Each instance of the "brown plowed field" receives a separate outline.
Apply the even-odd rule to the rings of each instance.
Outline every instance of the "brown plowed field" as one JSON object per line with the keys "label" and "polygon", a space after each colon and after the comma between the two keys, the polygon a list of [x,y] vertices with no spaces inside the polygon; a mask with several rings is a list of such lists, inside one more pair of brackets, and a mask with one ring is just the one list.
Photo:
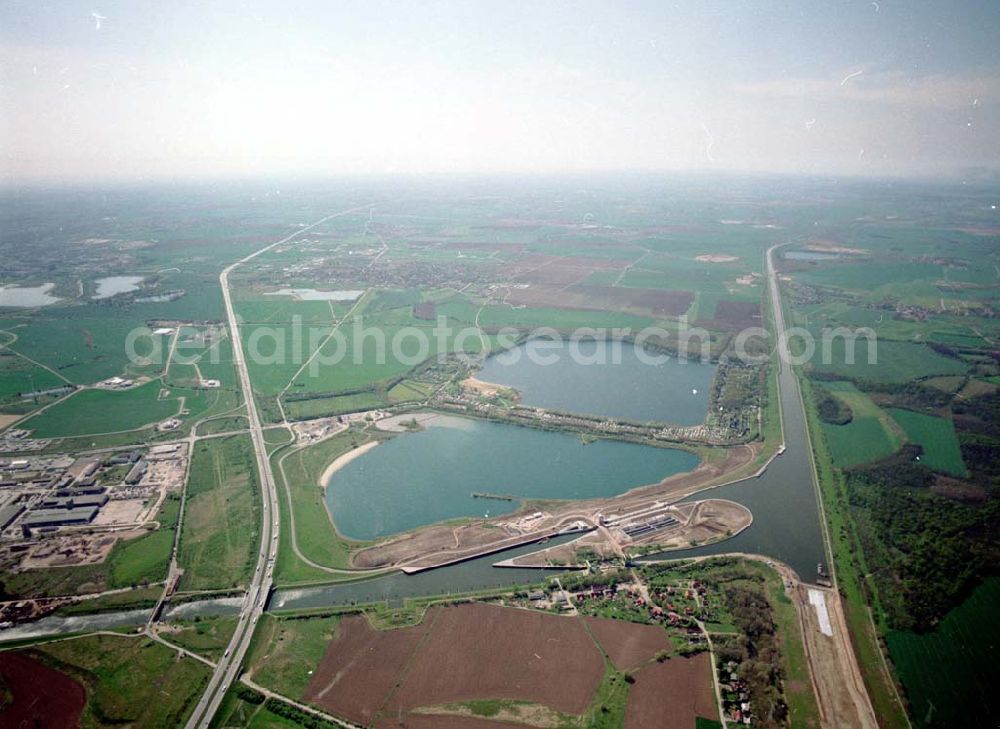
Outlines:
{"label": "brown plowed field", "polygon": [[394,722],[414,708],[480,699],[516,699],[540,704],[565,713],[582,714],[604,674],[604,659],[580,620],[539,612],[477,604],[429,609],[421,626],[388,631],[373,630],[365,617],[349,617],[341,621],[336,639],[331,642],[306,693],[305,699],[335,714],[359,723],[369,724],[384,705],[383,717]]}
{"label": "brown plowed field", "polygon": [[408,729],[510,729],[525,726],[521,724],[515,724],[468,716],[406,714],[402,720],[397,716],[383,718],[375,725],[380,729],[397,729],[401,727]]}
{"label": "brown plowed field", "polygon": [[544,705],[565,713],[578,714],[585,710],[604,673],[604,660],[580,621],[539,612],[476,604],[440,610],[429,638],[414,657],[402,685],[389,705],[389,716],[402,709],[488,698],[524,700]]}
{"label": "brown plowed field", "polygon": [[84,687],[72,678],[43,664],[24,654],[13,652],[1,652],[0,657],[0,679],[13,696],[13,701],[0,710],[0,727],[44,727],[56,729],[78,727],[81,714],[86,702],[86,693]]}
{"label": "brown plowed field", "polygon": [[584,618],[589,628],[617,668],[624,671],[634,668],[654,658],[658,652],[671,649],[671,643],[666,632],[661,626],[643,625],[595,617]]}
{"label": "brown plowed field", "polygon": [[720,301],[716,305],[713,319],[707,323],[714,328],[725,330],[736,330],[756,326],[761,326],[762,321],[759,303],[750,302]]}
{"label": "brown plowed field", "polygon": [[516,305],[553,307],[558,308],[603,311],[627,311],[635,313],[649,313],[655,316],[679,316],[688,310],[693,299],[693,293],[682,291],[601,286],[578,283],[566,286],[561,283],[532,284],[528,289],[514,289],[507,298],[508,303]]}
{"label": "brown plowed field", "polygon": [[419,626],[388,631],[373,630],[365,616],[352,616],[344,618],[339,624],[336,637],[330,644],[306,691],[305,700],[332,711],[342,717],[361,724],[370,723],[392,689],[417,645],[434,623],[433,616],[430,612]]}
{"label": "brown plowed field", "polygon": [[656,726],[660,729],[690,729],[695,726],[696,716],[717,719],[718,713],[712,682],[710,659],[708,653],[702,653],[690,658],[672,658],[661,663],[653,663],[644,667],[635,674],[635,682],[629,690],[624,727],[628,729],[643,729]]}

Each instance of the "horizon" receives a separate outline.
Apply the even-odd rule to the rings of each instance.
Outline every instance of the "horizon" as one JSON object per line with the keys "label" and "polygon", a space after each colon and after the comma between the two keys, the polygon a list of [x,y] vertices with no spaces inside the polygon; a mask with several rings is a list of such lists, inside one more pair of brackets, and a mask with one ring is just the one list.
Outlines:
{"label": "horizon", "polygon": [[209,7],[70,2],[53,10],[18,1],[0,11],[0,128],[6,141],[0,187],[14,186],[375,176],[676,174],[787,175],[849,179],[996,181],[1000,151],[993,142],[1000,130],[1000,61],[992,46],[1000,26],[1000,8],[970,0],[957,8],[931,3],[862,2],[834,9],[814,1],[792,10],[775,2],[764,7],[719,3],[691,8],[637,2],[622,10],[594,3],[566,5],[432,3],[415,8],[379,3],[357,6],[306,2],[291,8],[224,2]]}

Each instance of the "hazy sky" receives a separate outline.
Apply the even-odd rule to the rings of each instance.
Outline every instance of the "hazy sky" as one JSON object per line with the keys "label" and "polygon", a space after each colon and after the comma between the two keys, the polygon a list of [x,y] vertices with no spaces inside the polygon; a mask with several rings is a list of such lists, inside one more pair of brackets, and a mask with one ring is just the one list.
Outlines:
{"label": "hazy sky", "polygon": [[996,167],[1000,161],[1000,1],[963,2],[911,0],[784,2],[657,1],[645,3],[465,2],[184,2],[5,0],[0,6],[0,176],[8,182],[56,177],[89,179],[254,174],[453,171],[670,170],[755,170],[874,175],[949,174],[970,166]]}

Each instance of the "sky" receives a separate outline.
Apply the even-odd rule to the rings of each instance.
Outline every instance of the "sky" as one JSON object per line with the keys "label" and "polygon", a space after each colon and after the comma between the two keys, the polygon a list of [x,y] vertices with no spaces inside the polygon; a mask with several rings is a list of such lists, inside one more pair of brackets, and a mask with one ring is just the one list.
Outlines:
{"label": "sky", "polygon": [[192,2],[5,0],[0,6],[0,182],[13,183],[59,180],[131,180],[299,174],[644,171],[743,171],[855,176],[962,177],[1000,167],[1000,1],[888,0],[613,2],[380,2],[376,1]]}

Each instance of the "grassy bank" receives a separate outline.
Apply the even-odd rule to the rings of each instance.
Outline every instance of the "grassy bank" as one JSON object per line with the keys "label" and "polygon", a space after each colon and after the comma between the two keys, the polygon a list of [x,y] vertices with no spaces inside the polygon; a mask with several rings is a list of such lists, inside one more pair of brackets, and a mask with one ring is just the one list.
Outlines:
{"label": "grassy bank", "polygon": [[312,446],[296,450],[279,449],[271,458],[279,491],[279,499],[282,522],[281,543],[276,570],[278,579],[283,582],[332,581],[357,578],[348,574],[342,576],[316,569],[299,559],[292,548],[289,504],[294,515],[294,526],[297,545],[304,556],[315,563],[330,567],[343,569],[349,567],[349,555],[354,543],[339,537],[332,523],[325,502],[323,488],[319,482],[324,470],[337,458],[372,439],[370,434],[351,429]]}
{"label": "grassy bank", "polygon": [[842,479],[834,470],[816,405],[810,381],[803,377],[800,382],[813,451],[814,461],[829,532],[831,549],[849,632],[865,685],[881,725],[886,729],[901,729],[910,725],[904,708],[898,700],[894,678],[887,671],[880,640],[874,629],[869,613],[868,602],[870,592],[864,578],[869,572],[858,544],[849,509]]}

